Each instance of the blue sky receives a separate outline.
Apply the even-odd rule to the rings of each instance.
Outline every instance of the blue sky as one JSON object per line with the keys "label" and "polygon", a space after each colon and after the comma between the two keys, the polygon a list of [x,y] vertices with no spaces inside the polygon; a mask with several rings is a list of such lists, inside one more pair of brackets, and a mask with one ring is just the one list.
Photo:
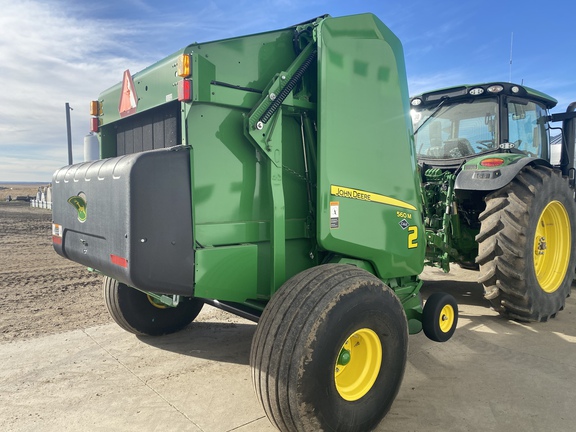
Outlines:
{"label": "blue sky", "polygon": [[244,35],[286,27],[326,13],[337,16],[367,12],[375,13],[400,39],[404,47],[410,94],[453,85],[490,81],[509,81],[511,37],[513,33],[511,78],[513,82],[524,84],[549,94],[559,100],[557,111],[563,111],[570,102],[576,99],[576,57],[572,52],[576,39],[573,31],[576,1],[560,0],[550,4],[524,1],[384,0],[357,1],[299,0],[233,1],[157,0],[0,0],[0,181],[28,181],[49,182],[54,171],[67,163],[65,103],[69,102],[73,109],[71,114],[74,162],[81,162],[83,157],[82,142],[89,129],[88,101],[96,99],[101,91],[119,82],[126,68],[133,73],[191,43]]}

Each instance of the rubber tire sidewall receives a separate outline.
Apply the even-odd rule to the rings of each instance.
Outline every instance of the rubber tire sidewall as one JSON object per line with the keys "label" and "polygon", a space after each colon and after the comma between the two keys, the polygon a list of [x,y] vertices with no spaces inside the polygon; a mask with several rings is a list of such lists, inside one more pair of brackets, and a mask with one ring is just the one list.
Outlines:
{"label": "rubber tire sidewall", "polygon": [[[490,200],[507,200],[509,203],[502,215],[498,215],[500,227],[499,232],[483,240],[487,249],[492,251],[480,265],[480,281],[484,284],[486,292],[490,293],[496,286],[500,293],[495,297],[487,297],[496,311],[505,317],[527,322],[534,321],[545,321],[564,308],[565,300],[569,295],[576,265],[576,206],[573,193],[565,179],[557,171],[547,167],[527,165],[510,184],[486,197],[487,205]],[[552,201],[561,202],[567,212],[570,223],[571,240],[570,257],[564,279],[556,291],[548,293],[542,289],[537,279],[534,266],[534,242],[537,224],[545,207]],[[542,179],[542,184],[533,182],[531,178],[538,177]],[[492,220],[499,213],[492,213],[485,221]],[[479,243],[479,255],[485,253]],[[490,245],[498,244],[501,242],[497,249]],[[527,206],[526,212],[522,211],[522,206]]]}
{"label": "rubber tire sidewall", "polygon": [[118,325],[128,331],[137,335],[159,336],[176,332],[182,329],[192,322],[200,312],[204,303],[199,299],[188,297],[180,297],[180,301],[177,307],[160,308],[152,304],[145,293],[105,276],[103,283],[106,305],[110,315]]}
{"label": "rubber tire sidewall", "polygon": [[[454,297],[447,293],[433,293],[427,300],[423,308],[422,323],[424,334],[430,339],[437,342],[446,342],[452,337],[456,329],[458,320],[458,306]],[[450,305],[453,309],[455,315],[453,324],[447,333],[440,328],[439,320],[441,311],[446,305]]]}
{"label": "rubber tire sidewall", "polygon": [[[302,401],[307,405],[314,404],[322,425],[327,425],[326,430],[364,431],[370,430],[378,424],[389,410],[399,390],[404,374],[407,352],[408,334],[405,315],[385,306],[383,301],[379,306],[375,299],[374,292],[368,291],[342,297],[334,309],[330,311],[318,327],[317,334],[326,334],[325,338],[315,340],[309,344],[303,343],[296,352],[296,356],[309,354],[309,367],[304,369],[298,380]],[[382,360],[377,379],[367,394],[357,401],[350,402],[343,399],[339,394],[336,388],[334,373],[335,362],[344,343],[351,334],[362,328],[373,330],[378,336],[382,345]]]}
{"label": "rubber tire sidewall", "polygon": [[[565,187],[561,188],[553,187],[556,182],[552,181],[535,194],[529,218],[526,240],[526,263],[527,267],[526,278],[526,285],[530,291],[531,304],[544,306],[539,314],[547,318],[554,315],[563,308],[566,299],[569,295],[576,265],[576,250],[575,246],[576,238],[576,211],[571,193],[568,188],[567,181],[563,181]],[[545,208],[551,201],[557,201],[561,203],[566,211],[569,218],[571,239],[570,252],[571,256],[568,263],[565,277],[557,289],[553,293],[548,293],[542,289],[536,275],[534,257],[534,244],[538,222]]]}
{"label": "rubber tire sidewall", "polygon": [[[342,430],[362,432],[372,430],[387,413],[401,385],[406,362],[408,338],[407,320],[403,307],[394,292],[370,273],[349,265],[326,264],[303,271],[286,282],[276,293],[266,307],[258,325],[252,344],[250,362],[255,390],[271,422],[282,431]],[[335,380],[335,366],[340,351],[346,340],[358,329],[372,329],[380,339],[384,356],[376,381],[368,392],[357,401],[346,401],[337,392]]]}

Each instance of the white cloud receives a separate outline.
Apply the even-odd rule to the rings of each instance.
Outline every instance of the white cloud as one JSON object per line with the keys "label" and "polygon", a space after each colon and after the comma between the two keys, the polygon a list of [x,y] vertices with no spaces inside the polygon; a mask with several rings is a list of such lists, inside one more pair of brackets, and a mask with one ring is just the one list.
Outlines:
{"label": "white cloud", "polygon": [[[241,0],[223,6],[216,1],[205,1],[191,10],[185,2],[168,7],[141,0],[131,0],[130,4],[102,3],[90,4],[68,0],[0,0],[0,181],[47,181],[54,170],[67,163],[67,142],[64,104],[68,101],[73,109],[71,116],[75,161],[81,161],[83,137],[89,132],[88,104],[104,90],[120,81],[124,70],[128,68],[134,73],[191,42],[219,39],[285,26],[276,22],[287,18],[281,12],[289,6],[284,0],[272,0],[269,9],[276,5],[278,10],[273,13],[261,7],[252,7],[252,3]],[[44,159],[31,163],[32,158],[38,158],[38,149],[49,149],[41,154]],[[310,17],[300,8],[306,19]],[[134,13],[123,13],[124,9]]]}
{"label": "white cloud", "polygon": [[[80,155],[83,136],[88,132],[89,122],[88,107],[89,101],[96,98],[101,91],[119,80],[124,69],[129,65],[135,69],[142,69],[150,61],[136,52],[132,55],[125,49],[118,49],[124,40],[130,46],[132,37],[138,34],[139,29],[131,30],[107,22],[76,18],[65,14],[56,4],[28,0],[19,2],[1,1],[0,36],[0,180],[21,181],[47,181],[54,170],[67,163],[66,146],[65,101],[75,109],[71,114],[73,128],[72,133],[76,154]],[[45,160],[30,162],[36,156],[37,146],[50,147],[54,150],[43,153]]]}
{"label": "white cloud", "polygon": [[[68,162],[64,103],[69,102],[73,109],[71,116],[75,161],[81,161],[83,137],[89,132],[88,104],[104,90],[120,81],[124,70],[128,68],[134,73],[191,42],[218,39],[277,28],[275,21],[283,17],[280,9],[272,15],[261,8],[250,8],[242,1],[230,3],[226,9],[213,1],[204,2],[193,10],[174,7],[168,8],[137,0],[133,0],[128,7],[137,12],[134,16],[112,12],[113,18],[92,18],[109,15],[105,4],[80,4],[66,0],[24,0],[18,1],[0,0],[0,141],[0,181],[48,181],[51,173]],[[44,159],[33,164],[29,161],[37,157],[38,147],[52,150],[42,153]],[[128,6],[113,4],[119,8]]]}

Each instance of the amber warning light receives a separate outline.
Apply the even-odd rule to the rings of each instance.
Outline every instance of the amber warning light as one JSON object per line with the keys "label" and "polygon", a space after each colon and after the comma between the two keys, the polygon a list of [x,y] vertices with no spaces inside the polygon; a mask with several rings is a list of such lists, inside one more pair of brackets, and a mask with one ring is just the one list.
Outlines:
{"label": "amber warning light", "polygon": [[177,70],[178,76],[185,78],[189,77],[191,74],[190,55],[186,54],[182,54],[178,59],[177,66]]}
{"label": "amber warning light", "polygon": [[90,104],[90,115],[93,116],[98,116],[101,114],[100,111],[100,105],[99,101],[95,100],[97,101],[91,101]]}

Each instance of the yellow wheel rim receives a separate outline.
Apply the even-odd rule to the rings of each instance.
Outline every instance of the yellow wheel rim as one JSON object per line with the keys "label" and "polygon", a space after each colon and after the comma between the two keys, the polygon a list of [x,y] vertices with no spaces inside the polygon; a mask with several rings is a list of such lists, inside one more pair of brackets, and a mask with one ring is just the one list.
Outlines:
{"label": "yellow wheel rim", "polygon": [[454,309],[451,305],[447,304],[442,309],[440,313],[439,320],[439,326],[440,330],[444,333],[448,333],[452,328],[454,324],[455,317],[455,313]]}
{"label": "yellow wheel rim", "polygon": [[147,294],[148,301],[155,307],[159,309],[167,309],[168,307],[168,306],[155,299],[149,295]]}
{"label": "yellow wheel rim", "polygon": [[382,358],[382,347],[379,336],[371,329],[364,328],[356,331],[348,337],[341,349],[335,364],[335,381],[337,390],[341,397],[348,401],[355,401],[363,397],[372,387],[377,379],[381,364]]}
{"label": "yellow wheel rim", "polygon": [[558,201],[552,201],[544,209],[539,219],[536,230],[534,242],[534,267],[537,279],[543,291],[547,293],[553,293],[559,288],[565,276],[570,258],[571,238],[570,221],[565,207]]}

